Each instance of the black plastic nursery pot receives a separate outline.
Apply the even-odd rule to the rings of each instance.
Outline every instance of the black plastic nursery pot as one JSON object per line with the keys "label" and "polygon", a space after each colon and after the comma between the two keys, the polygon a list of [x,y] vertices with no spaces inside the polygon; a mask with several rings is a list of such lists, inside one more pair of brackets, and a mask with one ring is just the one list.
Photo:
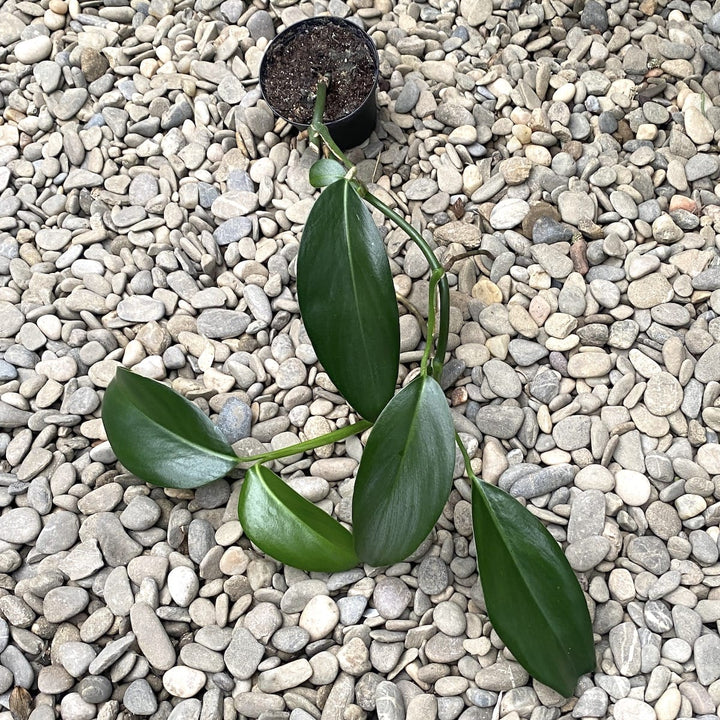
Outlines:
{"label": "black plastic nursery pot", "polygon": [[375,126],[377,115],[376,93],[379,74],[379,57],[374,43],[368,34],[356,25],[342,18],[328,16],[306,19],[290,26],[274,38],[268,46],[261,63],[259,75],[260,87],[264,98],[274,113],[299,129],[307,129],[312,118],[317,84],[320,77],[326,76],[330,79],[323,121],[327,126],[334,141],[343,149],[357,146],[369,137]]}

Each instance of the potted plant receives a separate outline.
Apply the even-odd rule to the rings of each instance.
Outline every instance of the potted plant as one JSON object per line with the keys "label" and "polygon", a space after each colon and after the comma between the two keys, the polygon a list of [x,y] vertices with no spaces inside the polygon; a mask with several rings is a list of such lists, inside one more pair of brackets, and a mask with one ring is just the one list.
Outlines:
{"label": "potted plant", "polygon": [[[305,326],[318,358],[333,382],[361,419],[321,437],[252,457],[238,458],[213,424],[196,406],[163,385],[120,368],[105,393],[102,415],[109,441],[122,465],[144,480],[167,487],[194,488],[229,474],[240,464],[248,465],[239,498],[238,515],[246,536],[263,551],[285,563],[309,571],[337,572],[362,562],[380,567],[401,561],[413,552],[432,530],[450,494],[457,448],[461,452],[472,489],[472,512],[479,573],[489,617],[502,640],[530,674],[566,697],[573,693],[578,677],[596,667],[591,623],[583,592],[561,549],[545,528],[517,499],[477,477],[461,438],[455,432],[447,401],[438,381],[445,361],[449,327],[449,289],[444,270],[420,233],[356,179],[355,170],[322,121],[328,87],[334,79],[321,73],[316,79],[314,110],[308,133],[320,156],[308,173],[311,184],[323,190],[310,213],[302,236],[297,263],[297,296]],[[366,205],[374,207],[409,236],[423,253],[431,269],[428,303],[427,340],[422,358],[396,393],[399,358],[398,310],[385,245]],[[266,463],[325,445],[370,430],[355,482],[351,530],[291,489]]]}
{"label": "potted plant", "polygon": [[323,117],[323,121],[335,142],[343,149],[361,144],[371,133],[375,126],[377,114],[376,95],[379,73],[379,60],[377,50],[370,36],[356,25],[339,17],[326,16],[310,18],[291,25],[273,39],[263,57],[259,72],[260,88],[264,98],[274,113],[300,129],[308,129],[313,116],[317,78],[333,76],[329,86]]}

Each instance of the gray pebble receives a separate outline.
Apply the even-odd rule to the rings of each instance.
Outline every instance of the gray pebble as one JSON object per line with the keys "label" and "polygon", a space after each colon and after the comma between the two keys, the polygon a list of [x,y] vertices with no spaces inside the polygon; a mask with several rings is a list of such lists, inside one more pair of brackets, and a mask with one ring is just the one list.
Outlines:
{"label": "gray pebble", "polygon": [[693,655],[699,682],[704,686],[708,686],[717,680],[720,676],[720,640],[715,634],[709,633],[698,638],[693,645]]}
{"label": "gray pebble", "polygon": [[48,622],[55,623],[61,623],[73,617],[82,611],[88,604],[90,598],[88,593],[84,588],[67,586],[54,588],[45,595],[43,602],[43,613]]}
{"label": "gray pebble", "polygon": [[412,595],[406,584],[398,578],[387,578],[378,582],[373,592],[373,601],[376,608],[382,617],[389,619],[394,619],[400,617],[410,602]]}
{"label": "gray pebble", "polygon": [[[511,475],[507,470],[500,479],[499,485],[515,497],[524,497],[528,499],[551,492],[572,482],[574,475],[572,466],[564,464],[538,469],[533,472],[514,473]],[[520,466],[515,466],[518,470]]]}
{"label": "gray pebble", "polygon": [[36,539],[40,533],[42,525],[40,517],[37,511],[32,508],[16,508],[6,511],[0,518],[0,540],[11,543],[22,544],[30,543]]}
{"label": "gray pebble", "polygon": [[625,622],[613,627],[609,634],[610,647],[615,664],[620,674],[626,677],[632,677],[640,671],[641,661],[641,645],[637,630],[633,623]]}
{"label": "gray pebble", "polygon": [[102,512],[96,515],[97,521],[97,540],[106,563],[112,567],[125,566],[131,560],[141,554],[142,548],[138,543],[128,536],[116,514]]}
{"label": "gray pebble", "polygon": [[510,406],[493,406],[480,407],[475,418],[475,422],[479,430],[485,434],[494,437],[502,439],[509,439],[515,437],[523,424],[524,418],[524,414],[521,408]]}
{"label": "gray pebble", "polygon": [[252,222],[249,217],[234,217],[227,220],[218,225],[213,234],[215,240],[219,246],[225,246],[237,241],[244,237],[250,236],[252,232]]}
{"label": "gray pebble", "polygon": [[159,518],[161,514],[161,510],[155,501],[148,497],[144,496],[136,496],[130,502],[120,515],[120,521],[125,528],[129,530],[145,530],[151,528]]}
{"label": "gray pebble", "polygon": [[145,296],[135,296],[126,299],[120,302],[117,307],[118,316],[123,320],[130,322],[148,322],[160,320],[165,314],[165,306],[161,302]]}
{"label": "gray pebble", "polygon": [[236,627],[231,641],[224,653],[226,667],[233,677],[239,680],[246,680],[254,674],[264,654],[264,648],[245,627]]}
{"label": "gray pebble", "polygon": [[404,720],[405,716],[405,705],[402,694],[395,684],[387,681],[383,681],[378,684],[375,697],[376,709],[378,720]]}
{"label": "gray pebble", "polygon": [[447,565],[440,558],[431,556],[423,559],[418,569],[418,588],[428,595],[435,595],[441,593],[447,586],[450,580]]}
{"label": "gray pebble", "polygon": [[570,544],[566,550],[566,556],[571,567],[577,572],[586,572],[590,570],[600,563],[605,557],[609,551],[611,546],[610,542],[607,538],[600,536],[590,536]]}
{"label": "gray pebble", "polygon": [[254,39],[264,38],[270,41],[275,35],[275,28],[270,14],[264,10],[259,10],[251,15],[247,22],[247,27],[250,34]]}
{"label": "gray pebble", "polygon": [[113,689],[113,685],[109,679],[101,675],[96,676],[90,676],[83,678],[77,686],[77,691],[82,699],[87,703],[96,704],[103,703],[110,699]]}
{"label": "gray pebble", "polygon": [[154,691],[147,681],[143,678],[133,681],[126,689],[123,698],[123,704],[128,711],[136,715],[146,716],[151,715],[156,711],[158,706]]}
{"label": "gray pebble", "polygon": [[659,576],[670,568],[670,557],[666,547],[660,538],[648,536],[634,538],[630,542],[627,549],[627,554],[628,558],[637,563],[654,574]]}
{"label": "gray pebble", "polygon": [[131,625],[141,651],[151,665],[159,671],[169,670],[175,664],[176,656],[174,648],[160,620],[151,606],[144,602],[136,602],[131,609],[130,614]]}
{"label": "gray pebble", "polygon": [[420,96],[420,89],[416,83],[411,80],[407,80],[396,99],[395,104],[395,112],[403,114],[411,112],[415,106]]}
{"label": "gray pebble", "polygon": [[203,311],[198,318],[197,323],[198,331],[209,338],[214,339],[220,339],[237,337],[243,334],[250,323],[250,318],[247,314],[230,310],[216,309],[212,309]]}
{"label": "gray pebble", "polygon": [[70,548],[77,542],[79,525],[77,516],[71,512],[59,510],[47,517],[43,529],[37,537],[35,545],[37,551],[46,555],[51,555]]}
{"label": "gray pebble", "polygon": [[[271,643],[278,650],[290,654],[294,654],[300,652],[308,643],[310,639],[309,633],[303,628],[294,626],[292,627],[286,627],[278,629],[272,636]],[[355,624],[355,622],[347,623],[342,624]],[[341,623],[342,621],[342,609],[341,611]],[[363,602],[363,611],[365,606]],[[340,605],[340,600],[337,604]]]}

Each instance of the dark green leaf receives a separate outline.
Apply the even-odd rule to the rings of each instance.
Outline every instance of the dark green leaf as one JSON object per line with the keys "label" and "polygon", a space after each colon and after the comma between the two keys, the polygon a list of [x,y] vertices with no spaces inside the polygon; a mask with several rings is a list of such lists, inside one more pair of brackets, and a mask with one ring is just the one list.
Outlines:
{"label": "dark green leaf", "polygon": [[455,455],[453,421],[443,392],[434,378],[419,376],[397,394],[384,409],[374,426],[363,454],[355,484],[353,503],[353,528],[356,550],[363,561],[376,566],[388,565],[403,560],[415,550],[431,531],[447,500],[451,489]]}
{"label": "dark green leaf", "polygon": [[374,420],[394,394],[399,360],[399,320],[392,278],[384,244],[367,208],[348,181],[343,179],[337,181],[324,190],[308,217],[300,246],[297,267],[297,294],[303,320],[318,357],[336,386],[351,405],[366,419]]}
{"label": "dark green leaf", "polygon": [[222,477],[235,467],[237,459],[230,446],[210,420],[200,409],[165,385],[119,367],[114,378],[106,389],[102,407],[102,418],[109,441],[117,457],[126,468],[144,481],[163,486],[178,488],[195,488]]}
{"label": "dark green leaf", "polygon": [[344,177],[346,173],[346,171],[341,164],[334,160],[325,158],[321,158],[312,165],[309,172],[309,181],[312,186],[318,188],[325,187]]}
{"label": "dark green leaf", "polygon": [[279,477],[264,466],[257,464],[247,471],[238,501],[238,515],[245,534],[267,554],[284,563],[308,571],[335,572],[346,570],[359,564],[354,550],[352,535],[340,523],[294,491]]}
{"label": "dark green leaf", "polygon": [[523,667],[538,680],[565,696],[572,694],[580,676],[595,669],[595,659],[591,622],[582,590],[560,547],[541,522],[511,496],[498,488],[473,478],[473,523],[480,576],[489,617],[497,633]]}

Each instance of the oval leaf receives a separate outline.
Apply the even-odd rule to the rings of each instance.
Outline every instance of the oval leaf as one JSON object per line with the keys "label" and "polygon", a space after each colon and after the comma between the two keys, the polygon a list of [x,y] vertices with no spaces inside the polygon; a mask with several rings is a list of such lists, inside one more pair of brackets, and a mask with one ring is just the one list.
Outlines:
{"label": "oval leaf", "polygon": [[176,488],[195,488],[222,477],[235,467],[238,459],[220,432],[200,409],[165,385],[119,367],[115,376],[105,391],[102,407],[102,418],[109,441],[118,459],[131,472],[143,480],[158,485]]}
{"label": "oval leaf", "polygon": [[312,209],[303,233],[297,264],[297,292],[302,318],[317,355],[333,382],[351,405],[366,419],[374,420],[394,394],[399,362],[399,319],[391,273],[384,244],[368,210],[348,181],[343,179],[335,182],[322,193]]}
{"label": "oval leaf", "polygon": [[325,187],[340,179],[344,178],[346,171],[341,164],[334,160],[326,158],[321,158],[312,165],[309,172],[309,181],[312,186],[318,188]]}
{"label": "oval leaf", "polygon": [[431,531],[447,500],[451,489],[455,455],[453,422],[443,391],[433,378],[420,376],[399,392],[381,413],[371,433],[358,470],[353,497],[353,528],[356,550],[363,561],[376,566],[388,565],[403,560],[415,550]]}
{"label": "oval leaf", "polygon": [[249,469],[244,480],[238,502],[238,517],[246,535],[267,554],[284,563],[308,571],[335,572],[346,570],[359,564],[354,550],[352,535],[340,523],[297,493],[279,477],[267,468],[258,464]]}
{"label": "oval leaf", "polygon": [[523,667],[534,677],[566,697],[572,695],[580,676],[595,669],[595,658],[591,621],[583,593],[577,579],[558,544],[538,519],[512,497],[501,489],[473,478],[473,523],[480,576],[489,617],[497,633]]}

